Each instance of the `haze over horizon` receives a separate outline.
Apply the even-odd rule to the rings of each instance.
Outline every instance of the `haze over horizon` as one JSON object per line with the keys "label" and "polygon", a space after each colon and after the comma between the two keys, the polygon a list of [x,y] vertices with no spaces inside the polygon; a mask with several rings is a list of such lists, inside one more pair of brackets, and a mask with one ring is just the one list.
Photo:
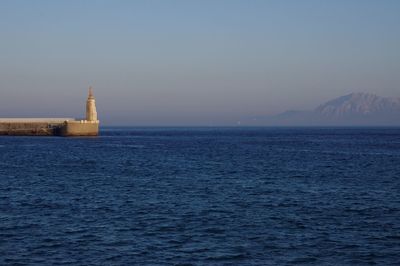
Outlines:
{"label": "haze over horizon", "polygon": [[227,1],[48,1],[6,0],[0,2],[0,117],[84,117],[87,88],[93,85],[100,119],[103,125],[232,125],[243,117],[271,115],[293,109],[302,110],[312,109],[331,99],[354,92],[367,92],[386,97],[400,97],[400,27],[400,1],[358,1],[354,0],[322,1],[313,0],[293,1]]}

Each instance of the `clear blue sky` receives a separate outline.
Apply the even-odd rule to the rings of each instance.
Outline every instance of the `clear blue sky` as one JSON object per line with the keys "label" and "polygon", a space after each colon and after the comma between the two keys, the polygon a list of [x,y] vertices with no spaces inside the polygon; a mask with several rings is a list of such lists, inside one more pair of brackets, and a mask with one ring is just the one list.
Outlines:
{"label": "clear blue sky", "polygon": [[274,114],[290,109],[309,109],[326,100],[352,92],[366,91],[385,96],[400,96],[400,0],[301,0],[241,0],[120,1],[116,0],[102,1],[0,0],[0,117],[21,116],[26,117],[45,116],[82,117],[88,85],[94,86],[100,118],[104,124],[146,125],[229,125],[244,117]]}

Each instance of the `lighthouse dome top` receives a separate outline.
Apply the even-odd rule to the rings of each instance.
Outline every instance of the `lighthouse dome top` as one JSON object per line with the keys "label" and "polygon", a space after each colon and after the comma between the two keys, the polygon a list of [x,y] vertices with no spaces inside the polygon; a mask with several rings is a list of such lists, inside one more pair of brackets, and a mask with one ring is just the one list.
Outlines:
{"label": "lighthouse dome top", "polygon": [[88,99],[94,99],[93,89],[91,85],[89,88],[89,92]]}

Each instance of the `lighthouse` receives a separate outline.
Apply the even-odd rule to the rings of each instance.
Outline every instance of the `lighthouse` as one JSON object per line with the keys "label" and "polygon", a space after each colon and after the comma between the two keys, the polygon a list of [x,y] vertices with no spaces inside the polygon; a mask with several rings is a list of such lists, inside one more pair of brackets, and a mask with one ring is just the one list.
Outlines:
{"label": "lighthouse", "polygon": [[86,105],[86,120],[89,121],[98,121],[96,107],[95,100],[92,87],[89,87],[89,93]]}

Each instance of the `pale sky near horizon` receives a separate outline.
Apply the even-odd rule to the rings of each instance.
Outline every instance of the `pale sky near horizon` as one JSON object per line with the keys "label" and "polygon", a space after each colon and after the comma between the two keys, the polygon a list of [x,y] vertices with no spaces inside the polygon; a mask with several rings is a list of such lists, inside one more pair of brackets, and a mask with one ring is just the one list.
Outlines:
{"label": "pale sky near horizon", "polygon": [[368,92],[391,97],[400,97],[400,1],[394,0],[240,0],[182,0],[102,1],[0,0],[0,117],[83,117],[88,86],[93,85],[97,101],[99,116],[104,125],[230,125],[245,117],[269,115],[292,109],[310,109],[333,98],[353,92]]}

